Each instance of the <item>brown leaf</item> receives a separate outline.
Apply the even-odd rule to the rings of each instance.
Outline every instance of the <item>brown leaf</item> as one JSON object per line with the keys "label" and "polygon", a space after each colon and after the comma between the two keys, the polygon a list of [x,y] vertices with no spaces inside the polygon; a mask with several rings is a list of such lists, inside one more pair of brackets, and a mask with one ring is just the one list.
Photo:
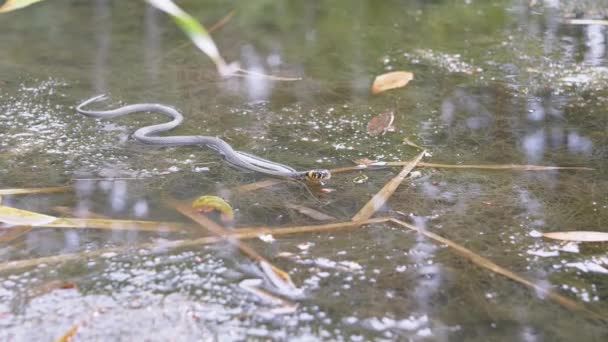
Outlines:
{"label": "brown leaf", "polygon": [[372,85],[371,90],[373,94],[377,94],[384,91],[396,88],[404,87],[406,85],[414,78],[414,74],[410,72],[404,71],[396,71],[383,74],[376,77]]}
{"label": "brown leaf", "polygon": [[553,239],[567,241],[595,242],[608,242],[608,233],[604,232],[590,231],[565,231],[563,232],[558,232],[542,233],[543,237]]}
{"label": "brown leaf", "polygon": [[369,135],[374,136],[378,135],[383,134],[390,130],[392,126],[394,119],[394,114],[391,110],[390,112],[385,112],[375,116],[370,119],[367,126],[367,131]]}
{"label": "brown leaf", "polygon": [[299,205],[293,204],[287,204],[286,207],[297,211],[302,214],[311,218],[318,221],[335,220],[336,218],[330,215],[321,212],[314,209]]}

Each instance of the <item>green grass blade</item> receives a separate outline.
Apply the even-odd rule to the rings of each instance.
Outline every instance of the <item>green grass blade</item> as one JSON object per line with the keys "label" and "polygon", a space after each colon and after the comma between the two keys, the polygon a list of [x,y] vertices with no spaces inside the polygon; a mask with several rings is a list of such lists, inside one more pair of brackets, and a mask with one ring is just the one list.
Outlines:
{"label": "green grass blade", "polygon": [[195,46],[205,53],[215,64],[219,73],[224,76],[231,74],[239,68],[235,65],[227,65],[225,61],[221,56],[216,45],[206,29],[193,17],[187,13],[170,0],[146,0],[148,3],[171,16],[180,29],[188,36]]}

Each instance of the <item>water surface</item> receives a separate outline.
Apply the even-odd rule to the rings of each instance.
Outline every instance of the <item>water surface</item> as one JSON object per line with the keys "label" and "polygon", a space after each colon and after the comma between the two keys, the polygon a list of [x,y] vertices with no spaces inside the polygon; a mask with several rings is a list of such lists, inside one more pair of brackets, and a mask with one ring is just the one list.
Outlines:
{"label": "water surface", "polygon": [[[430,151],[424,161],[451,164],[529,164],[591,167],[594,171],[521,172],[419,168],[419,177],[406,180],[378,215],[394,215],[457,242],[542,286],[547,287],[606,316],[608,256],[601,244],[564,244],[542,239],[539,233],[563,230],[606,230],[608,222],[608,150],[606,25],[567,25],[561,18],[571,15],[600,15],[596,5],[577,7],[575,2],[546,2],[530,7],[520,1],[439,1],[179,2],[208,27],[235,8],[235,16],[213,35],[226,58],[260,73],[302,77],[300,82],[278,82],[259,77],[220,79],[208,59],[192,47],[166,16],[138,2],[49,1],[1,17],[0,44],[0,187],[8,188],[74,185],[69,193],[3,197],[3,205],[55,215],[54,207],[66,206],[81,214],[91,212],[111,218],[189,222],[165,204],[163,198],[189,199],[204,194],[222,195],[235,207],[237,226],[284,226],[316,223],[287,207],[285,203],[304,205],[348,221],[399,169],[337,173],[327,186],[337,190],[326,195],[293,183],[238,195],[233,188],[265,178],[227,166],[214,152],[198,147],[159,148],[138,144],[130,135],[135,129],[164,119],[160,116],[144,113],[102,122],[75,114],[74,105],[95,94],[109,93],[113,101],[98,105],[106,109],[121,103],[160,102],[179,108],[187,119],[174,133],[221,136],[236,148],[302,169],[349,166],[353,159],[408,160],[421,151],[402,142],[405,137]],[[79,323],[78,340],[263,339],[316,340],[457,340],[480,341],[605,340],[607,323],[567,309],[518,284],[469,263],[445,246],[386,223],[353,230],[278,236],[274,242],[250,241],[252,247],[289,273],[306,294],[293,314],[271,315],[272,305],[240,289],[239,281],[256,276],[252,263],[225,244],[173,250],[138,248],[57,264],[0,273],[0,340],[42,340],[58,337]],[[141,244],[199,237],[205,232],[167,233],[36,228],[17,240],[0,245],[1,262]],[[416,78],[404,88],[372,96],[369,89],[374,76],[392,70],[409,70]],[[389,110],[394,111],[396,131],[372,138],[365,131],[370,117]],[[76,288],[44,291],[52,281],[73,281]],[[370,179],[364,184],[352,183],[361,172]]]}

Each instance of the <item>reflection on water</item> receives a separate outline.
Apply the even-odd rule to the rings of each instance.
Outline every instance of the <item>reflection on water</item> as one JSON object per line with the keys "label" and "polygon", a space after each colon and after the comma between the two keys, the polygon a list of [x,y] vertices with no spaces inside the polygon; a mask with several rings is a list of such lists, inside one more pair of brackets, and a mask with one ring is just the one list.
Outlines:
{"label": "reflection on water", "polygon": [[[99,1],[88,4],[42,4],[3,17],[0,27],[0,183],[3,188],[73,185],[73,193],[2,197],[2,204],[53,215],[187,222],[163,201],[209,194],[225,197],[235,209],[237,226],[313,224],[310,219],[286,208],[285,203],[304,205],[347,220],[398,171],[394,170],[360,171],[370,178],[364,184],[353,183],[354,173],[337,174],[328,186],[337,190],[328,194],[310,193],[301,185],[285,184],[244,194],[233,188],[262,178],[227,166],[215,152],[199,147],[155,147],[138,144],[129,136],[136,128],[165,120],[151,113],[99,121],[74,114],[73,105],[94,94],[110,92],[114,103],[161,102],[177,107],[187,119],[174,133],[220,136],[238,149],[303,169],[351,165],[353,159],[405,160],[420,152],[402,142],[406,137],[432,152],[426,161],[459,164],[531,164],[593,167],[593,172],[559,171],[545,172],[485,171],[420,168],[420,177],[406,180],[380,214],[405,213],[410,222],[461,244],[507,268],[605,314],[607,254],[595,244],[558,244],[541,238],[543,232],[562,230],[605,230],[608,219],[608,164],[606,27],[602,25],[567,25],[562,22],[564,7],[561,1],[546,1],[531,7],[520,1],[473,2],[419,1],[243,2],[236,5],[236,15],[213,35],[226,58],[255,73],[249,77],[218,80],[212,64],[189,45],[167,17],[142,3]],[[604,340],[605,325],[588,320],[519,285],[472,265],[444,246],[384,223],[362,229],[275,237],[273,242],[252,241],[251,246],[287,271],[307,294],[294,314],[270,315],[271,305],[240,290],[239,281],[257,276],[249,262],[225,244],[168,251],[166,241],[203,236],[199,229],[180,233],[127,230],[35,229],[9,243],[0,243],[1,262],[151,242],[155,247],[115,252],[0,274],[0,340],[36,340],[64,334],[75,322],[84,322],[78,338],[108,340],[146,336],[149,340],[218,338],[226,341],[253,338],[319,340],[513,340]],[[416,77],[406,88],[371,96],[368,88],[374,76],[390,70],[410,70]],[[183,4],[208,26],[232,9],[219,2]],[[368,119],[387,110],[394,111],[396,131],[374,138],[365,133]],[[57,279],[77,282],[77,289],[41,290]],[[279,82],[256,74],[302,77],[301,81]]]}

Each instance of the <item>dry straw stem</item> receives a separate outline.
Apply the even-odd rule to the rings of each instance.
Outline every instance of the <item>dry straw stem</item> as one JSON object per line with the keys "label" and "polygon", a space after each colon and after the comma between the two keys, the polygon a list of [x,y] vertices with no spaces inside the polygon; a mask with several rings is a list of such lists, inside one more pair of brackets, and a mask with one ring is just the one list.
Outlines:
{"label": "dry straw stem", "polygon": [[[287,288],[295,292],[296,288],[288,273],[277,267],[271,263],[265,258],[251,247],[238,239],[227,238],[227,240],[238,248],[241,252],[260,265],[261,269],[266,272],[272,283],[279,288]],[[220,237],[228,237],[230,232],[230,231],[224,228],[193,209],[191,205],[174,200],[168,200],[168,204],[179,212],[188,217],[217,236]]]}
{"label": "dry straw stem", "polygon": [[608,20],[598,19],[567,19],[563,21],[568,24],[575,25],[604,25],[608,26]]}
{"label": "dry straw stem", "polygon": [[[469,169],[492,170],[534,171],[568,170],[593,171],[593,168],[583,167],[569,167],[553,166],[531,165],[503,164],[483,165],[468,165],[444,164],[420,162],[416,165],[419,167],[444,168],[451,169]],[[280,184],[286,181],[281,179],[270,179],[248,184],[234,188],[234,191],[243,193],[257,190],[275,185]],[[406,165],[410,161],[399,161],[395,162],[387,162],[382,165],[359,165],[336,168],[330,170],[332,174],[346,172],[362,170],[368,168],[372,170],[379,166],[390,166],[394,167]]]}
{"label": "dry straw stem", "polygon": [[[60,255],[0,263],[0,272],[12,271],[25,268],[34,267],[44,264],[49,265],[57,264],[77,260],[82,260],[86,258],[99,257],[108,253],[124,253],[130,250],[151,250],[151,252],[165,252],[176,249],[185,248],[216,243],[225,238],[224,236],[209,236],[191,240],[179,240],[160,243],[153,242],[127,246],[99,249],[99,250],[65,254]],[[386,222],[391,219],[387,217],[383,217],[357,222],[350,221],[321,225],[299,226],[278,228],[260,227],[251,227],[230,231],[228,236],[240,239],[252,239],[264,234],[282,235],[311,232],[320,232],[331,231],[340,229],[353,228],[369,224]]]}
{"label": "dry straw stem", "polygon": [[54,341],[56,342],[70,342],[76,333],[80,325],[79,323],[75,324],[66,332],[61,336]]}
{"label": "dry straw stem", "polygon": [[[460,165],[454,164],[444,164],[419,162],[417,166],[422,167],[458,169],[470,169],[493,170],[503,170],[526,171],[540,171],[563,170],[570,170],[593,171],[593,168],[581,167],[570,167],[552,166],[530,165],[504,164],[479,164],[475,165],[465,164]],[[380,164],[359,165],[340,168],[329,170],[333,173],[336,173],[361,170],[370,168],[373,169],[377,167],[390,166],[394,167],[407,165],[408,161],[399,161],[395,162],[388,162]]]}
{"label": "dry straw stem", "polygon": [[110,230],[133,230],[155,232],[173,232],[182,231],[190,227],[181,223],[149,221],[127,220],[104,219],[84,218],[57,218],[57,219],[49,223],[40,226],[40,227],[51,228],[101,229]]}
{"label": "dry straw stem", "polygon": [[559,304],[571,310],[584,312],[595,318],[605,320],[605,317],[584,307],[584,306],[568,298],[558,294],[544,287],[538,285],[515,273],[510,271],[475,253],[461,245],[440,236],[436,234],[394,218],[389,221],[401,226],[417,232],[435,241],[448,246],[458,254],[467,259],[471,262],[481,267],[492,271],[528,287],[558,303]]}
{"label": "dry straw stem", "polygon": [[352,218],[353,221],[359,221],[369,219],[382,207],[383,207],[388,200],[409,173],[417,164],[422,158],[427,151],[423,151],[414,159],[406,163],[400,173],[392,179],[359,210]]}
{"label": "dry straw stem", "polygon": [[[191,207],[191,205],[172,199],[167,201],[168,205],[206,229],[214,235],[221,237],[226,237],[230,236],[230,231],[219,225],[205,216],[199,213]],[[265,258],[263,257],[249,246],[245,244],[237,239],[228,239],[229,242],[233,244],[243,252],[247,256],[256,261],[265,261]]]}
{"label": "dry straw stem", "polygon": [[62,186],[60,187],[54,187],[32,188],[28,188],[6,189],[0,189],[0,195],[19,195],[26,194],[43,193],[47,193],[64,192],[71,191],[73,188],[70,186]]}

